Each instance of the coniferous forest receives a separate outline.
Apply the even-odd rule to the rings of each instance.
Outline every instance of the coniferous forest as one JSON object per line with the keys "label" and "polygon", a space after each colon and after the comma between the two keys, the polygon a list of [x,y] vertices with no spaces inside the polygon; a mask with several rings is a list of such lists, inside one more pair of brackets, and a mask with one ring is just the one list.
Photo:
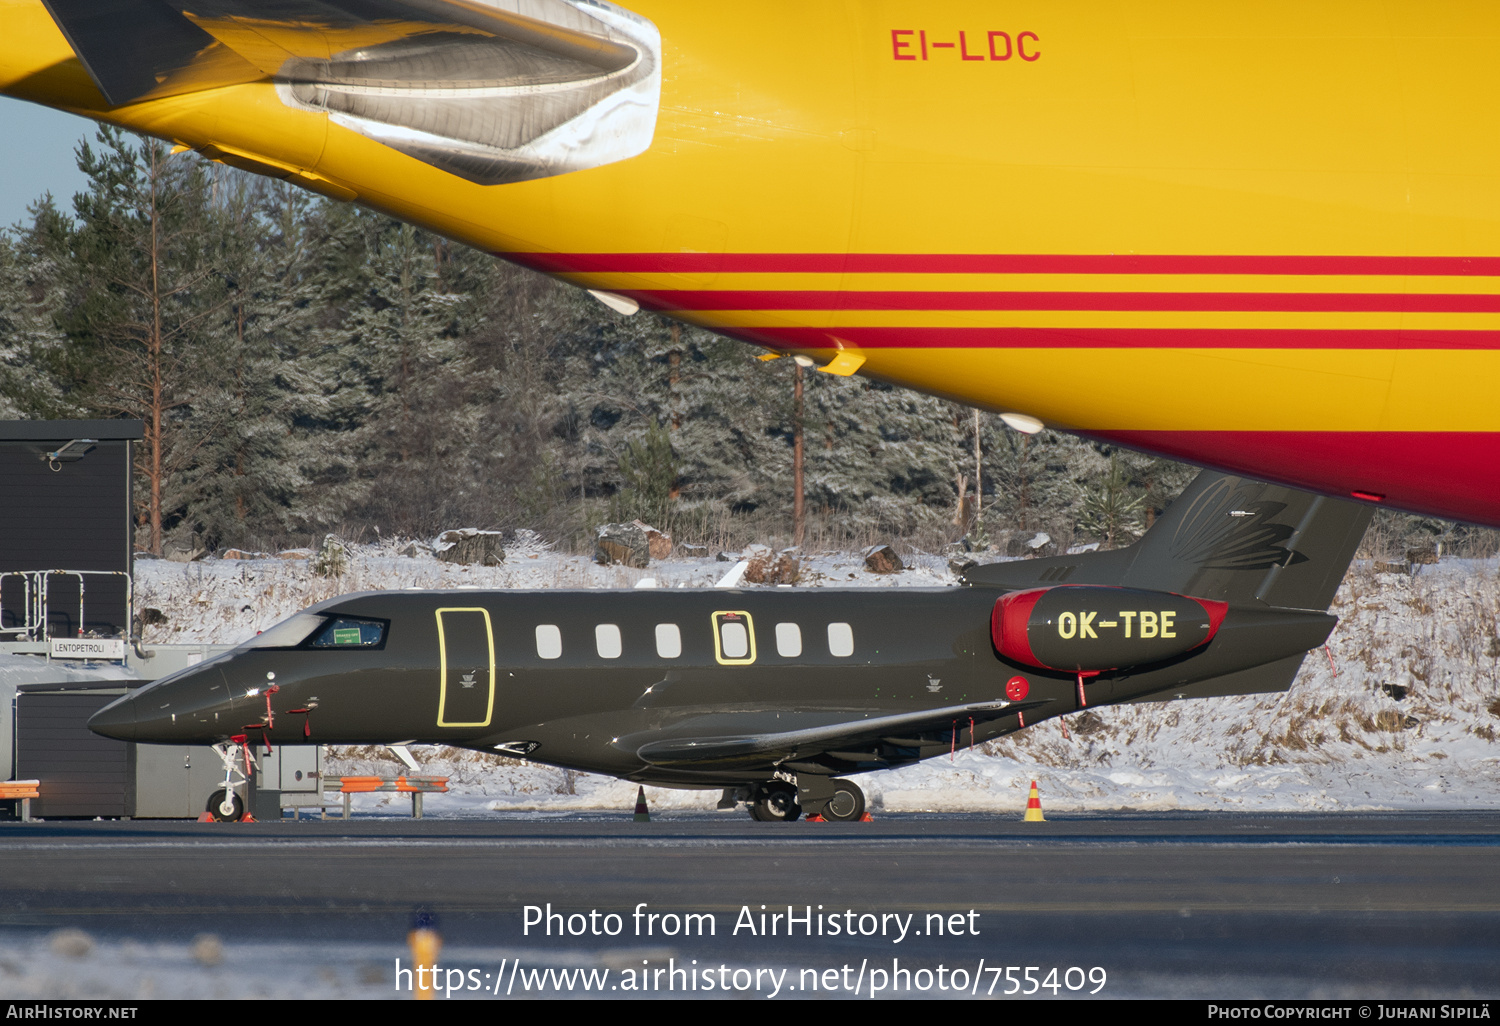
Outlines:
{"label": "coniferous forest", "polygon": [[[600,523],[641,518],[687,542],[732,548],[753,541],[790,544],[796,532],[796,437],[801,434],[804,545],[823,548],[893,541],[932,549],[956,540],[1018,554],[1041,532],[1057,547],[1096,541],[1111,547],[1134,539],[1195,472],[1193,468],[1057,433],[1018,434],[995,416],[873,381],[798,371],[792,360],[761,361],[755,348],[647,313],[621,317],[575,289],[353,205],[331,201],[106,127],[77,153],[89,187],[71,200],[40,197],[25,220],[0,234],[0,418],[137,418],[146,426],[136,450],[137,549],[149,553],[304,545],[330,531],[352,540],[430,536],[451,527],[528,528],[565,547],[584,547]],[[1414,517],[1383,513],[1371,537],[1391,547],[1440,539],[1453,551],[1493,552],[1493,534]]]}

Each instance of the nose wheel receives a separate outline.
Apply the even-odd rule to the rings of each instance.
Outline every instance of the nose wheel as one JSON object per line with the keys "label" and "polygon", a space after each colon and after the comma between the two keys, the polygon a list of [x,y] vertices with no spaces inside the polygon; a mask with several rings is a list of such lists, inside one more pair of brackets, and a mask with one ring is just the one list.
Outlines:
{"label": "nose wheel", "polygon": [[208,800],[205,811],[211,815],[217,822],[236,822],[242,819],[244,814],[244,802],[236,792],[221,789],[214,792]]}

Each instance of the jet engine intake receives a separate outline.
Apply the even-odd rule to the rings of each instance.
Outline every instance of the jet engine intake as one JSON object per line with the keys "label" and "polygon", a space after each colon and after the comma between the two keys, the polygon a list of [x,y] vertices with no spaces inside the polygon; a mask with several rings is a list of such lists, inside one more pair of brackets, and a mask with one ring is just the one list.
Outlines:
{"label": "jet engine intake", "polygon": [[637,155],[650,145],[655,125],[661,80],[659,34],[651,23],[611,4],[542,0],[515,6],[495,0],[496,17],[459,31],[432,31],[340,52],[327,59],[295,57],[277,73],[278,91],[287,105],[326,113],[334,122],[459,177],[484,185],[520,182],[603,165]]}

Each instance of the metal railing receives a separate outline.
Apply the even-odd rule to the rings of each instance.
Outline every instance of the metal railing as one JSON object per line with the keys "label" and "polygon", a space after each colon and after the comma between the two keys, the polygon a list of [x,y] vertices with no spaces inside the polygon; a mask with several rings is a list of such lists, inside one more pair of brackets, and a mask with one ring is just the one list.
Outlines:
{"label": "metal railing", "polygon": [[22,583],[22,601],[20,622],[7,627],[0,623],[0,639],[9,636],[12,640],[47,641],[53,636],[49,623],[52,610],[49,597],[49,583],[52,578],[59,577],[76,578],[78,587],[76,634],[67,636],[84,636],[87,581],[88,577],[117,577],[124,578],[126,622],[122,636],[130,640],[132,633],[130,618],[133,612],[133,582],[130,574],[122,571],[86,571],[53,569],[32,571],[0,571],[0,595],[8,578],[19,578]]}

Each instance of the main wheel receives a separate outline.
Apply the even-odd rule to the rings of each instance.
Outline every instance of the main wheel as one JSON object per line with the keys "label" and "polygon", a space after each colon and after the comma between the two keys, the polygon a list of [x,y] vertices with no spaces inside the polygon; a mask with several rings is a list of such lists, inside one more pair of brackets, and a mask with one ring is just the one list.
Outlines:
{"label": "main wheel", "polygon": [[796,789],[790,784],[782,781],[775,781],[763,787],[751,809],[751,814],[754,819],[764,822],[793,822],[801,816],[802,810],[798,802]]}
{"label": "main wheel", "polygon": [[825,820],[847,822],[860,820],[866,809],[866,799],[861,789],[851,781],[840,779],[832,781],[836,788],[834,795],[829,799],[821,814]]}
{"label": "main wheel", "polygon": [[209,798],[205,809],[219,822],[233,822],[238,821],[244,816],[244,805],[242,800],[236,792],[221,789],[214,792]]}

